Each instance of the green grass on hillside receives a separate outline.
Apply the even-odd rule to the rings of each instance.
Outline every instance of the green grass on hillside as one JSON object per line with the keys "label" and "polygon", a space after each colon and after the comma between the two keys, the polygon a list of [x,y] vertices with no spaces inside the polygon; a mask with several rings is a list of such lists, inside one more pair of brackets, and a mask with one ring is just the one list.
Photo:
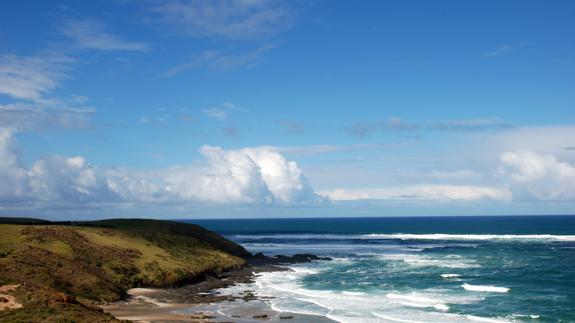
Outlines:
{"label": "green grass on hillside", "polygon": [[[196,225],[164,221],[142,220],[109,220],[65,225],[48,224],[32,225],[0,224],[0,284],[20,284],[26,286],[26,293],[19,292],[29,298],[33,293],[29,290],[50,291],[70,297],[70,302],[52,302],[61,311],[84,311],[94,302],[117,300],[124,296],[127,289],[139,286],[157,287],[178,285],[201,279],[207,274],[219,272],[242,266],[245,261],[241,258],[250,254],[240,246]],[[18,309],[0,312],[0,321],[24,315],[30,311],[42,312],[36,305],[51,303],[37,300],[23,301],[31,305]],[[55,311],[50,305],[43,310]],[[51,300],[58,299],[53,293]]]}

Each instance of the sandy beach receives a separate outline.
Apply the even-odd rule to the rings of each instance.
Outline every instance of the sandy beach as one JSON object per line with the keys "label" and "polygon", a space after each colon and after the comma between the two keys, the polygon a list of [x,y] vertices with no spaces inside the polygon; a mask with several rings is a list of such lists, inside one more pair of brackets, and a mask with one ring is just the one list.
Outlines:
{"label": "sandy beach", "polygon": [[[280,312],[272,310],[266,301],[250,295],[248,300],[240,299],[232,295],[219,295],[230,300],[209,303],[166,303],[153,297],[168,293],[178,293],[178,290],[136,288],[128,291],[129,299],[101,306],[104,310],[119,319],[141,322],[223,322],[249,323],[254,322],[286,322],[290,321],[306,323],[319,322],[335,322],[327,318],[320,316],[286,312]],[[218,290],[212,291],[217,294]]]}
{"label": "sandy beach", "polygon": [[272,309],[267,299],[259,297],[249,290],[231,292],[229,287],[253,283],[255,275],[262,272],[279,271],[287,271],[291,269],[280,265],[305,262],[320,259],[312,255],[303,254],[289,257],[281,256],[271,257],[257,256],[250,260],[250,265],[240,269],[222,273],[216,277],[209,277],[205,280],[197,283],[175,288],[154,289],[150,288],[135,288],[128,290],[128,299],[100,306],[102,309],[120,319],[142,322],[232,322],[243,323],[264,321],[269,322],[331,322],[335,322],[322,316],[276,311]]}

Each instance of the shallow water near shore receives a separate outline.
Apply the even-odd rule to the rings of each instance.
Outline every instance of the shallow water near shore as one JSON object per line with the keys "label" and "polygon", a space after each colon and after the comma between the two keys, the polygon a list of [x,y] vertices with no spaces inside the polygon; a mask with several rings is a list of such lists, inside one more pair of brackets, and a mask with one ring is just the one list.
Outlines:
{"label": "shallow water near shore", "polygon": [[333,261],[322,261],[291,266],[292,271],[260,273],[253,284],[241,284],[221,291],[229,294],[249,290],[264,298],[263,302],[276,312],[288,312],[319,316],[342,322],[575,322],[575,217],[546,216],[542,217],[458,217],[424,218],[233,220],[192,221],[214,230],[243,245],[251,252],[263,252],[267,255],[300,253],[304,252],[333,257]]}

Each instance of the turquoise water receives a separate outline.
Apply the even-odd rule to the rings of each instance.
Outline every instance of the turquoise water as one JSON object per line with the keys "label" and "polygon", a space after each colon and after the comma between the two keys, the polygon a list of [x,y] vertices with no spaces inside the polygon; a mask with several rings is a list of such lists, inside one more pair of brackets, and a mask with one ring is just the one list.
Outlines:
{"label": "turquoise water", "polygon": [[334,261],[323,261],[295,266],[292,273],[267,273],[258,278],[254,287],[262,296],[271,296],[270,304],[279,310],[321,315],[343,322],[514,322],[575,322],[575,217],[568,216],[524,217],[449,217],[381,218],[293,219],[257,220],[208,220],[192,221],[227,236],[254,252],[263,252],[270,255],[308,252],[333,257]]}

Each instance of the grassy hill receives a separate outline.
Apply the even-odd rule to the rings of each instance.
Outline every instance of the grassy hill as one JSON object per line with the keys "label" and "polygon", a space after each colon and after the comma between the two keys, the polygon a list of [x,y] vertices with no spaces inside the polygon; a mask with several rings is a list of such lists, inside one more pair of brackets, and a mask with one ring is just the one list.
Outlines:
{"label": "grassy hill", "polygon": [[39,222],[33,219],[18,221],[10,219],[9,224],[0,224],[0,285],[16,284],[20,286],[10,292],[24,307],[0,311],[0,321],[54,320],[65,319],[69,321],[109,321],[114,319],[93,306],[97,303],[114,301],[123,297],[129,288],[141,286],[161,287],[179,285],[203,279],[205,276],[243,266],[249,254],[244,248],[197,225],[168,221],[129,219],[68,223]]}

